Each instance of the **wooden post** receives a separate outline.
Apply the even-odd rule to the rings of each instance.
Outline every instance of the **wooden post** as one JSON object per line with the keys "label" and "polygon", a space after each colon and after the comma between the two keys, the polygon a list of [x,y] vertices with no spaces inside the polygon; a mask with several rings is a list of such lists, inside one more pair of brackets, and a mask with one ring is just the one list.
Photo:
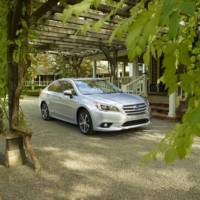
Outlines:
{"label": "wooden post", "polygon": [[4,121],[3,116],[4,118],[3,114],[3,110],[0,104],[0,134],[3,133],[3,128],[4,130],[3,123],[3,119]]}
{"label": "wooden post", "polygon": [[96,59],[93,63],[92,74],[93,74],[93,78],[96,78],[96,70],[97,66]]}
{"label": "wooden post", "polygon": [[126,69],[126,64],[127,63],[123,62],[122,71],[122,77],[124,78],[125,77]]}
{"label": "wooden post", "polygon": [[38,82],[39,80],[38,85],[41,86],[41,76],[39,75],[38,80]]}
{"label": "wooden post", "polygon": [[34,78],[32,78],[31,83],[31,90],[34,91],[35,87],[35,83]]}
{"label": "wooden post", "polygon": [[168,116],[174,118],[172,117],[176,117],[176,92],[175,92],[169,95],[169,111]]}
{"label": "wooden post", "polygon": [[148,76],[144,75],[144,81],[143,85],[144,89],[143,87],[144,95],[146,98],[148,95],[148,93],[147,86],[148,88],[147,83],[147,77]]}

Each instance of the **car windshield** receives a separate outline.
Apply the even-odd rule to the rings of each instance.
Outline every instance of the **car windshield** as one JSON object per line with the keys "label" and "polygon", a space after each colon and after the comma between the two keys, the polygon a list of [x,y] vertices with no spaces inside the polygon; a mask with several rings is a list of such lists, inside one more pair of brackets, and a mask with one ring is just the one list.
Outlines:
{"label": "car windshield", "polygon": [[85,95],[98,94],[104,94],[117,93],[121,93],[122,91],[118,88],[112,84],[106,81],[107,80],[98,79],[100,80],[94,79],[90,79],[92,80],[76,80],[75,83],[78,89],[81,93]]}

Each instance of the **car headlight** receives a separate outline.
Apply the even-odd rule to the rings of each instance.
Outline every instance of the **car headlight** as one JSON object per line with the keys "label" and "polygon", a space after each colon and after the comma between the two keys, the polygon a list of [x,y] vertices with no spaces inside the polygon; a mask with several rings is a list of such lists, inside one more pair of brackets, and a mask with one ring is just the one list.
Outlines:
{"label": "car headlight", "polygon": [[96,104],[96,107],[101,111],[106,111],[119,112],[120,111],[117,107],[110,105],[100,104]]}
{"label": "car headlight", "polygon": [[149,107],[150,104],[147,98],[146,97],[142,97],[144,100],[146,105]]}

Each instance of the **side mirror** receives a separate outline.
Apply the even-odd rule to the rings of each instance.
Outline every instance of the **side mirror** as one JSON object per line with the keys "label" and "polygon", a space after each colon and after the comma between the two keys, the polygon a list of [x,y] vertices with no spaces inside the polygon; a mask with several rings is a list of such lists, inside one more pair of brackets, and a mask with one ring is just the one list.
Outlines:
{"label": "side mirror", "polygon": [[73,95],[72,94],[72,90],[65,90],[63,93],[65,94],[63,95],[70,96],[71,99]]}

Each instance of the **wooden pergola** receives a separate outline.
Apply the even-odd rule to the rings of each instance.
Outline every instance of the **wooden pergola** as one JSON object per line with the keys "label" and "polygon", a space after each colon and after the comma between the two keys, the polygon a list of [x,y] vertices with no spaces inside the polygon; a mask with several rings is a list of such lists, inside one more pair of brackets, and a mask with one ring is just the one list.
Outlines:
{"label": "wooden pergola", "polygon": [[[9,42],[7,48],[8,78],[8,93],[9,115],[9,129],[11,136],[7,137],[7,147],[14,145],[16,149],[16,141],[19,147],[18,151],[15,151],[16,156],[12,164],[13,157],[8,156],[13,153],[11,148],[7,148],[6,156],[8,166],[18,162],[21,162],[23,155],[21,155],[25,147],[30,156],[30,157],[34,164],[36,171],[39,171],[41,168],[40,164],[34,152],[30,142],[31,138],[31,134],[28,130],[24,129],[20,126],[20,112],[19,103],[20,95],[24,85],[26,75],[30,66],[31,62],[29,55],[24,51],[29,49],[30,44],[42,52],[48,52],[62,54],[72,61],[72,65],[79,65],[84,57],[97,55],[103,53],[108,61],[110,62],[111,70],[111,74],[115,74],[115,70],[117,66],[118,56],[119,51],[125,50],[125,42],[114,40],[110,43],[108,42],[114,28],[118,26],[119,21],[126,20],[129,15],[130,9],[136,4],[136,0],[126,0],[122,7],[115,12],[111,19],[104,23],[100,31],[96,32],[90,28],[86,31],[85,35],[81,30],[83,25],[88,24],[93,24],[107,15],[112,10],[112,6],[102,5],[98,6],[98,8],[91,7],[87,13],[82,13],[79,17],[73,16],[65,23],[62,22],[61,15],[64,9],[59,0],[16,0],[13,5],[13,9],[8,12],[8,38]],[[73,5],[81,2],[83,0],[65,0],[68,5]],[[30,29],[38,35],[38,37],[34,39],[29,39],[29,31]],[[19,62],[14,61],[14,55],[16,50],[24,53],[19,55]],[[21,45],[17,46],[15,42],[19,37],[18,30],[21,30]],[[38,5],[32,13],[32,4]],[[22,21],[23,19],[27,27],[22,26]],[[119,2],[119,0],[114,1]]]}
{"label": "wooden pergola", "polygon": [[[113,9],[106,5],[101,5],[97,8],[92,7],[87,13],[83,13],[79,16],[73,16],[64,24],[62,20],[62,15],[64,8],[58,1],[54,0],[50,0],[40,6],[38,12],[43,9],[48,7],[46,11],[32,28],[37,35],[37,39],[33,39],[29,42],[40,51],[44,52],[59,53],[63,54],[65,56],[70,58],[75,56],[80,59],[86,57],[101,54],[103,53],[108,61],[110,62],[111,66],[116,64],[117,52],[125,50],[125,41],[122,39],[121,41],[114,39],[110,44],[109,39],[113,31],[118,25],[119,21],[126,20],[127,17],[129,17],[129,12],[132,7],[136,4],[136,0],[127,0],[122,8],[118,10],[111,20],[106,21],[98,32],[94,31],[90,26],[84,34],[82,30],[84,26],[94,24],[98,21],[106,16]],[[67,3],[73,5],[82,2],[79,0],[68,0]]]}

